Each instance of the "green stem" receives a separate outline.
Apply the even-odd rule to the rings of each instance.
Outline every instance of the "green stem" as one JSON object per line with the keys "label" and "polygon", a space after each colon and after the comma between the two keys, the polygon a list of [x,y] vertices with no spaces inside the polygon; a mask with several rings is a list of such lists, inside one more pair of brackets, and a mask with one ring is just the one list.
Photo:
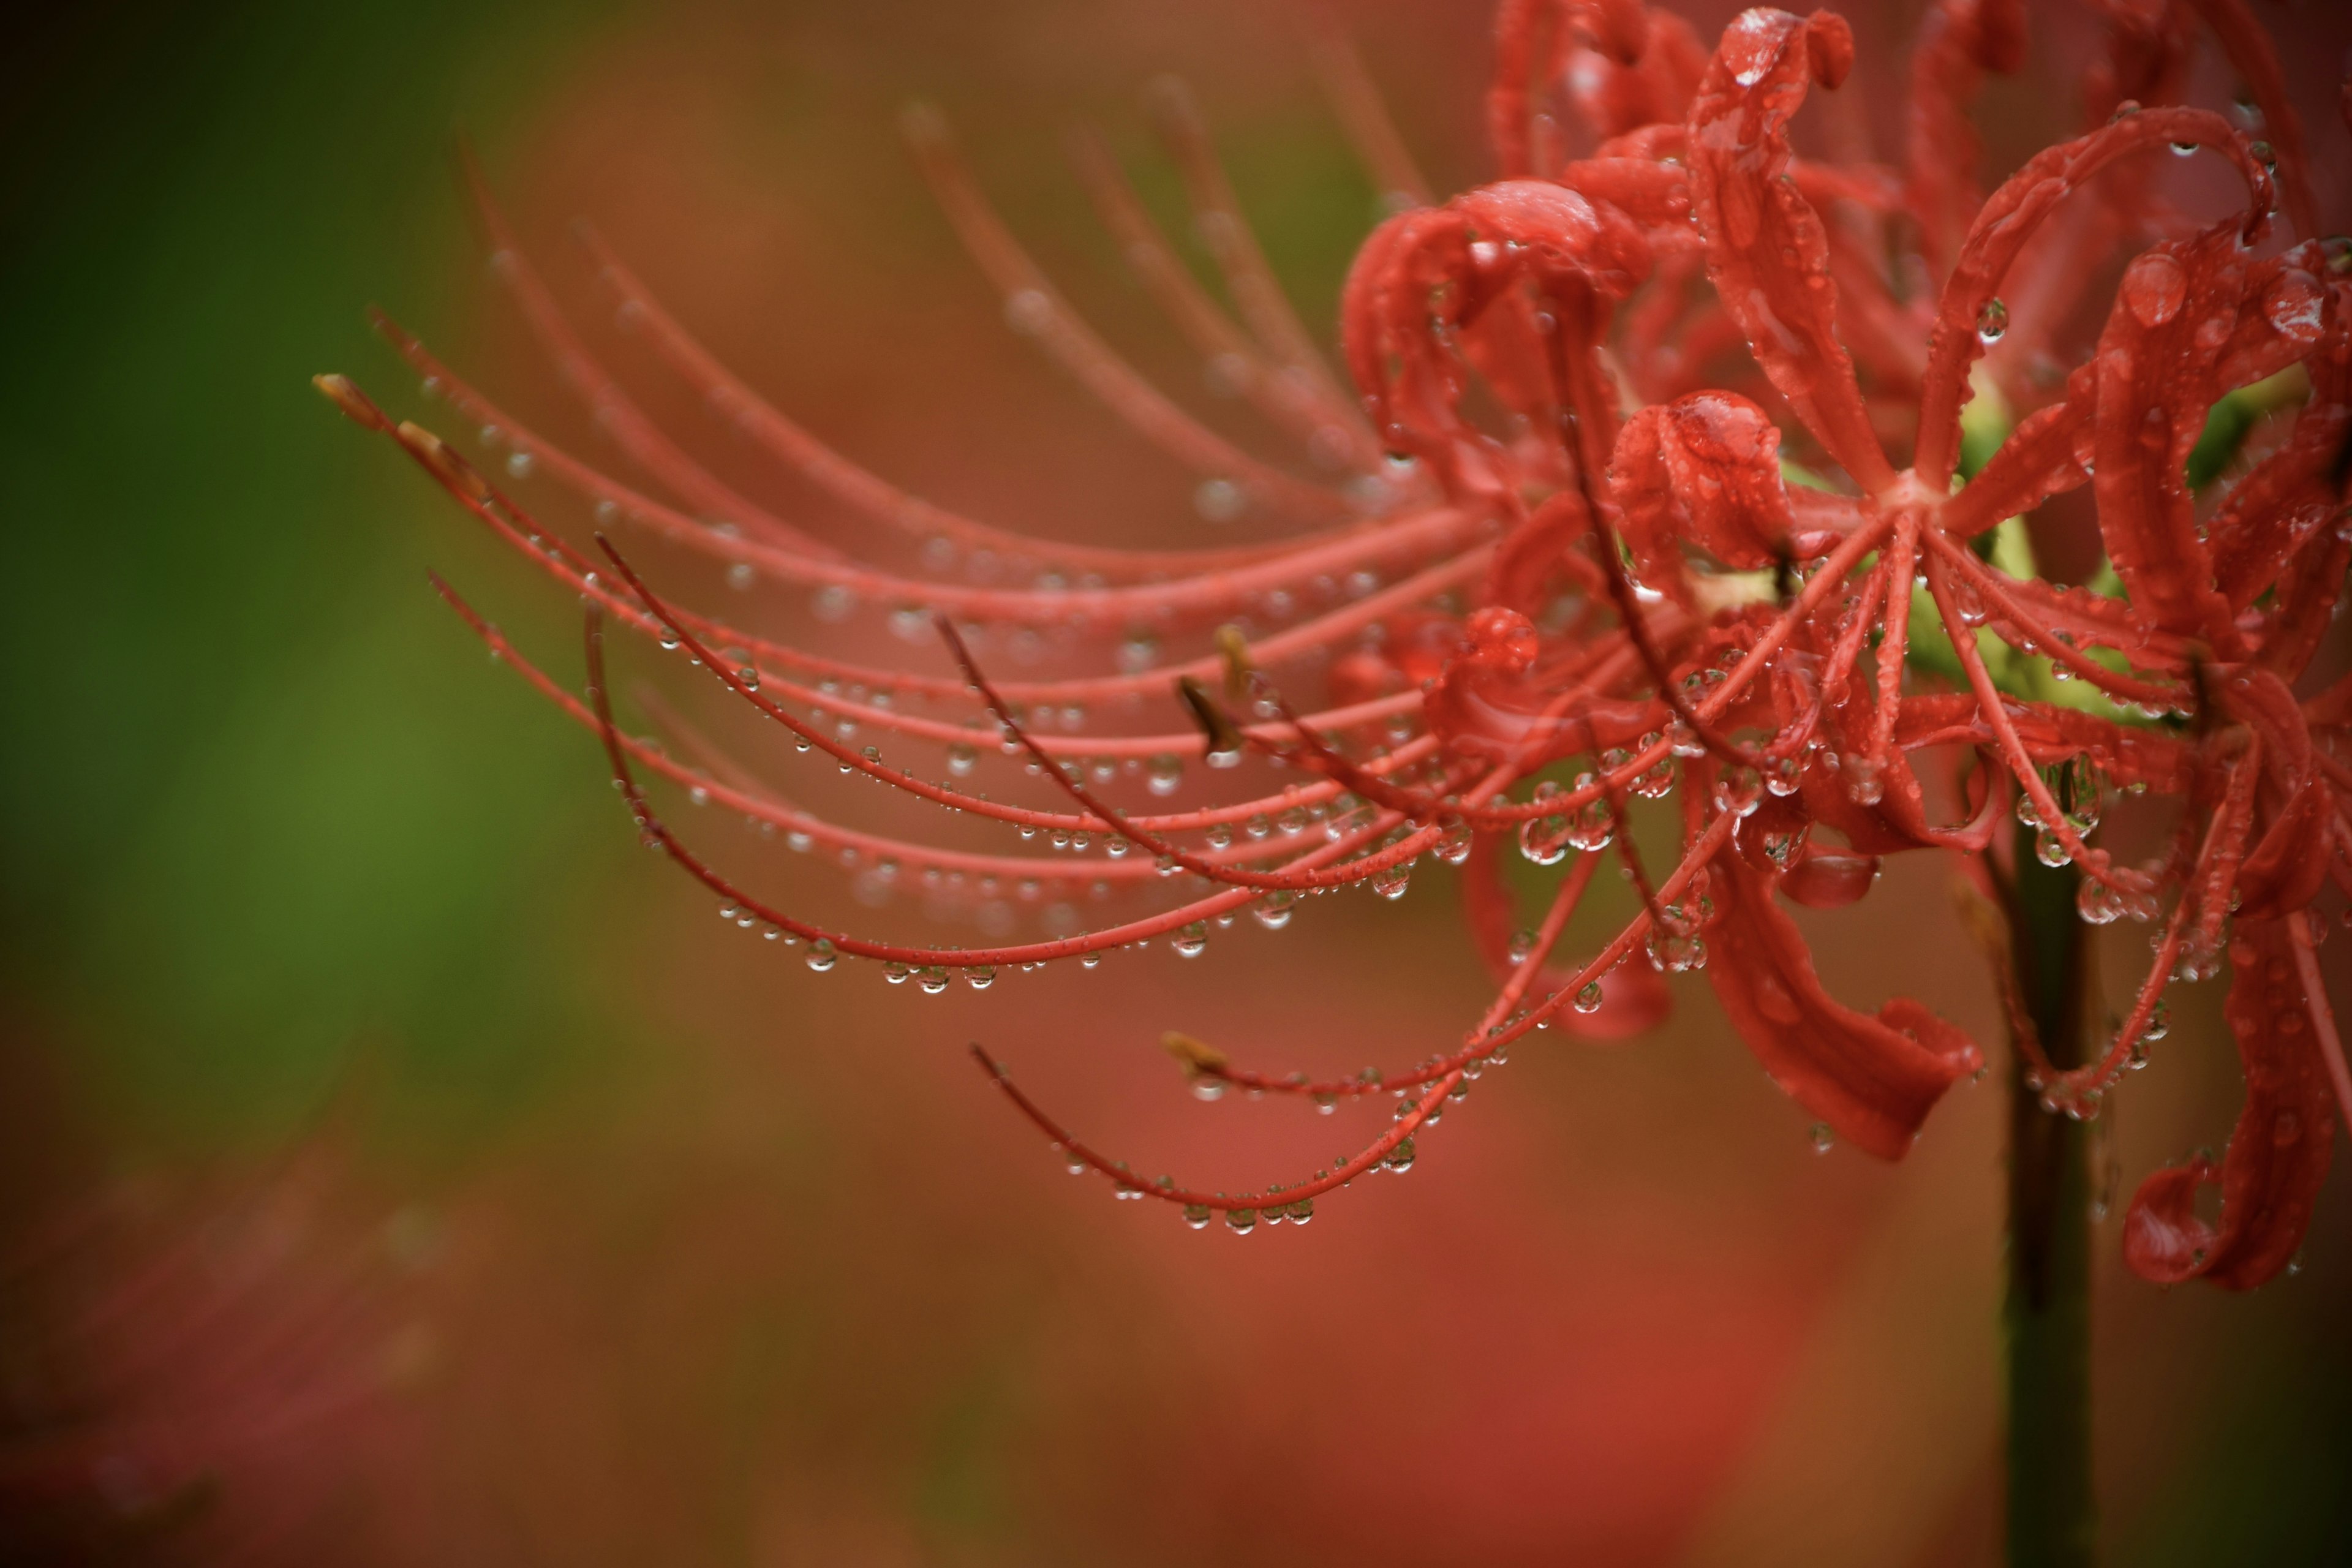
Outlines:
{"label": "green stem", "polygon": [[[2083,1568],[2095,1561],[2095,1525],[2091,1468],[2088,1129],[2043,1109],[2021,1053],[2011,1048],[2007,1281],[2004,1307],[2007,1385],[2008,1563],[2014,1568]],[[2079,872],[2042,866],[2034,851],[2034,829],[2018,830],[2010,911],[2012,957],[2026,1008],[2053,1065],[2068,1068],[2083,1060],[2091,996],[2089,948],[2074,905]]]}

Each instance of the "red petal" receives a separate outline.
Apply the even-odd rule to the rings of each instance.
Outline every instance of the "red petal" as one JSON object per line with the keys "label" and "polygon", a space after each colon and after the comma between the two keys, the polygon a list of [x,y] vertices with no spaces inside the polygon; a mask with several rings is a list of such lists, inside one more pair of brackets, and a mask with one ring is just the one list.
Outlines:
{"label": "red petal", "polygon": [[2206,1226],[2192,1211],[2196,1188],[2215,1176],[2211,1163],[2202,1158],[2148,1176],[2134,1197],[2125,1226],[2125,1260],[2141,1277],[2167,1284],[2200,1276],[2230,1289],[2262,1285],[2285,1266],[2300,1245],[2331,1157],[2335,1124],[2330,1084],[2315,1042],[2284,922],[2241,920],[2230,952],[2235,971],[2225,1013],[2238,1043],[2247,1094],[2221,1170],[2222,1205],[2220,1226]]}
{"label": "red petal", "polygon": [[1706,241],[1709,273],[1727,312],[1738,323],[1759,363],[1802,422],[1866,491],[1876,493],[1892,484],[1895,476],[1873,433],[1849,356],[1834,332],[1837,291],[1830,278],[1828,241],[1819,214],[1782,175],[1790,163],[1788,126],[1812,80],[1841,76],[1852,55],[1851,37],[1842,20],[1822,12],[1809,20],[1761,7],[1746,12],[1727,29],[1689,111],[1688,138],[1696,215]]}
{"label": "red petal", "polygon": [[1611,467],[1612,495],[1622,516],[1619,526],[1650,584],[1669,592],[1684,578],[1678,542],[1696,544],[1729,567],[1759,570],[1788,557],[1795,524],[1779,463],[1780,431],[1756,404],[1731,393],[1704,392],[1639,410],[1619,435]]}
{"label": "red petal", "polygon": [[1980,1052],[1966,1036],[1912,1002],[1893,1001],[1874,1018],[1844,1007],[1824,992],[1795,922],[1771,900],[1771,880],[1734,856],[1721,856],[1713,887],[1721,910],[1706,934],[1711,952],[1706,972],[1723,1007],[1769,1075],[1796,1100],[1854,1146],[1883,1158],[1898,1159],[1907,1151],[1929,1111],[1954,1080],[1981,1065]]}

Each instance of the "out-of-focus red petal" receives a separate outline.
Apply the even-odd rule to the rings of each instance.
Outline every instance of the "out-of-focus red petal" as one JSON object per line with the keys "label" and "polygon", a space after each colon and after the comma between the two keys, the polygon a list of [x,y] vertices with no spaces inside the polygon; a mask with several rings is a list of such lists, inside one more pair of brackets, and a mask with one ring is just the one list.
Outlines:
{"label": "out-of-focus red petal", "polygon": [[1646,30],[1637,61],[1627,65],[1602,49],[1580,48],[1572,51],[1565,72],[1571,101],[1598,137],[1612,138],[1658,122],[1680,124],[1705,66],[1707,51],[1689,22],[1671,11],[1652,8],[1645,15]]}
{"label": "out-of-focus red petal", "polygon": [[[1638,960],[1621,964],[1600,980],[1601,998],[1597,1009],[1569,1008],[1553,1014],[1554,1026],[1574,1037],[1615,1041],[1641,1034],[1662,1023],[1672,1012],[1672,994],[1662,976]],[[1474,836],[1471,854],[1462,867],[1461,885],[1465,914],[1480,954],[1498,984],[1515,973],[1510,946],[1521,921],[1498,868],[1501,857],[1511,852],[1507,836],[1483,832]],[[1576,972],[1547,963],[1528,994],[1539,999],[1570,983]]]}
{"label": "out-of-focus red petal", "polygon": [[2216,1178],[2212,1164],[2202,1157],[2148,1176],[2135,1195],[2125,1222],[2125,1260],[2141,1277],[2165,1284],[2201,1277],[2230,1289],[2262,1285],[2287,1264],[2301,1242],[2333,1151],[2334,1114],[2330,1086],[2314,1034],[2285,921],[2240,920],[2230,949],[2234,975],[2224,1014],[2238,1042],[2247,1094],[2219,1174],[2222,1198],[2220,1225],[2210,1226],[2195,1215],[2194,1201],[2198,1185]]}
{"label": "out-of-focus red petal", "polygon": [[1906,1000],[1889,1003],[1875,1018],[1848,1009],[1826,994],[1794,921],[1772,900],[1772,879],[1733,856],[1719,857],[1712,889],[1720,910],[1707,935],[1711,952],[1706,973],[1726,1012],[1774,1081],[1847,1142],[1879,1157],[1895,1160],[1906,1152],[1928,1113],[1955,1079],[1982,1065],[1980,1052],[1965,1035]]}
{"label": "out-of-focus red petal", "polygon": [[1531,88],[1557,80],[1571,49],[1583,43],[1617,66],[1630,68],[1641,61],[1653,29],[1641,0],[1502,0],[1496,19],[1496,68],[1486,99],[1487,132],[1502,177],[1509,179],[1549,173],[1538,167],[1532,135]]}
{"label": "out-of-focus red petal", "polygon": [[2316,236],[2317,210],[2310,182],[2309,163],[2303,131],[2269,37],[2241,0],[2189,0],[2221,44],[2230,63],[2247,88],[2263,116],[2263,133],[2274,150],[2279,183],[2287,214],[2298,236],[2308,239]]}
{"label": "out-of-focus red petal", "polygon": [[1969,218],[1981,200],[1975,175],[1983,151],[1966,110],[1988,71],[2011,74],[2023,64],[2025,35],[2022,0],[1938,0],[1927,9],[1912,53],[1906,147],[1910,205],[1921,226],[1924,251],[1937,268],[1947,267]]}
{"label": "out-of-focus red petal", "polygon": [[2284,679],[2269,668],[2250,665],[2217,668],[2210,678],[2228,713],[2246,723],[2262,742],[2261,762],[2271,794],[2280,802],[2236,873],[2240,916],[2244,920],[2276,919],[2306,907],[2317,894],[2328,869],[2328,858],[2322,850],[2332,798],[2315,760],[2313,744],[2302,712]]}

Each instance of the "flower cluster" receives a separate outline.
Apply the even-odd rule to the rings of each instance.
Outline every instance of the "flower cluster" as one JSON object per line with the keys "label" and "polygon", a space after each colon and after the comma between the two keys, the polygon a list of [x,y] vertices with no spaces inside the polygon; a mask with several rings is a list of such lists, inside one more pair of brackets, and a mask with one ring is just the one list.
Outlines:
{"label": "flower cluster", "polygon": [[[2231,970],[2228,1005],[2248,1091],[2228,1152],[2148,1176],[2126,1221],[2126,1257],[2146,1277],[2256,1285],[2293,1254],[2352,1090],[2314,955],[2326,886],[2352,887],[2350,683],[2298,698],[2352,561],[2344,491],[2352,437],[2352,257],[2319,237],[2303,132],[2269,42],[2237,0],[2104,5],[2105,49],[2082,79],[2087,126],[1981,193],[1969,100],[2027,54],[2022,0],[1937,0],[1910,58],[1904,164],[1874,163],[1850,91],[1800,157],[1791,122],[1854,68],[1853,35],[1836,14],[1748,10],[1709,49],[1682,17],[1628,0],[1503,0],[1488,118],[1499,181],[1435,205],[1342,41],[1318,39],[1327,86],[1394,213],[1361,246],[1341,300],[1346,388],[1282,299],[1181,93],[1154,101],[1231,308],[1202,288],[1096,143],[1080,168],[1139,275],[1231,390],[1304,448],[1298,470],[1244,453],[1153,388],[1076,314],[988,205],[927,110],[907,131],[950,218],[1004,299],[1007,318],[1145,437],[1198,472],[1203,516],[1264,523],[1269,542],[1182,552],[1074,546],[1009,533],[895,489],[765,403],[698,343],[592,236],[622,321],[767,458],[906,542],[904,570],[855,559],[730,488],[660,430],[574,333],[484,195],[496,268],[569,383],[650,489],[626,485],[522,426],[387,321],[393,344],[519,477],[537,471],[593,511],[596,549],[576,545],[430,432],[393,419],[341,376],[320,384],[354,419],[390,435],[484,525],[589,607],[587,697],[574,697],[443,587],[497,653],[602,741],[645,838],[817,971],[864,959],[926,989],[1163,940],[1188,953],[1241,913],[1278,929],[1303,897],[1361,886],[1394,898],[1423,855],[1460,867],[1469,927],[1498,978],[1495,999],[1455,1046],[1409,1068],[1326,1081],[1253,1069],[1181,1035],[1168,1041],[1202,1090],[1398,1098],[1394,1124],[1353,1155],[1288,1186],[1235,1195],[1142,1178],[1079,1142],[982,1058],[1072,1162],[1205,1225],[1305,1220],[1320,1193],[1413,1159],[1415,1133],[1531,1030],[1628,1034],[1663,1013],[1665,973],[1700,971],[1767,1071],[1837,1139],[1895,1159],[1980,1052],[1963,1032],[1907,999],[1864,1015],[1827,994],[1786,903],[1826,908],[1863,898],[1888,854],[1943,848],[1998,896],[2013,814],[2044,864],[2076,868],[2083,921],[2147,923],[2155,955],[2105,1048],[2062,1069],[2015,1005],[2011,1026],[2052,1112],[2086,1118],[2163,1033],[2166,987]],[[787,804],[668,720],[691,763],[614,723],[603,674],[607,624],[677,649],[840,770],[1055,847],[1055,855],[966,852],[850,827]],[[653,775],[879,875],[1036,902],[1067,928],[970,950],[873,941],[772,909],[688,847],[644,790]],[[796,585],[827,623],[871,606],[952,659],[935,673],[862,665],[673,605],[605,531],[698,552],[740,581]],[[2080,585],[2038,575],[2023,519],[2077,490],[2094,505],[2105,561]],[[2150,794],[2175,806],[2164,853],[2125,865],[2095,833],[2115,794]],[[1556,952],[1600,868],[1613,859],[1638,905],[1617,934],[1579,961]],[[2218,159],[2243,194],[2210,222],[2168,197],[2162,159]],[[2246,88],[2234,116],[2182,103],[2190,59],[2210,34]],[[1027,641],[1102,662],[1051,679],[995,679],[982,653]],[[1674,864],[1646,865],[1627,826],[1633,801],[1671,796],[1680,810]],[[1497,861],[1512,849],[1555,877],[1542,919],[1523,932]],[[1164,882],[1183,896],[1091,930],[1076,900]],[[1181,791],[1187,753],[1243,786],[1184,810],[1132,804]],[[993,799],[972,782],[982,767],[1019,769],[1045,804]],[[1097,714],[1170,712],[1162,733],[1096,731]],[[944,762],[944,774],[886,758],[867,734]],[[2219,1182],[2219,1222],[2198,1217],[2197,1188]]]}

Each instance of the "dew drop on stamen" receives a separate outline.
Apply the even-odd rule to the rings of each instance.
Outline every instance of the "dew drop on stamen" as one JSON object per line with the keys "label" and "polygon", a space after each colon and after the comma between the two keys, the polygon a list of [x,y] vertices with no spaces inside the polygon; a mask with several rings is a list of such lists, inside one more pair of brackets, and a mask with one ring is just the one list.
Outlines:
{"label": "dew drop on stamen", "polygon": [[1183,1221],[1191,1228],[1196,1231],[1206,1228],[1212,1222],[1213,1211],[1205,1205],[1191,1204],[1185,1205],[1182,1211]]}
{"label": "dew drop on stamen", "polygon": [[1279,931],[1290,922],[1299,895],[1295,889],[1280,889],[1267,892],[1252,906],[1253,916],[1261,926],[1270,931]]}
{"label": "dew drop on stamen", "polygon": [[1827,1121],[1818,1121],[1811,1126],[1809,1136],[1811,1146],[1817,1154],[1827,1154],[1835,1144],[1835,1131]]}
{"label": "dew drop on stamen", "polygon": [[1151,794],[1163,797],[1174,794],[1181,783],[1182,765],[1181,760],[1172,754],[1161,753],[1150,758],[1147,765],[1146,783]]}
{"label": "dew drop on stamen", "polygon": [[1193,498],[1194,509],[1204,521],[1218,523],[1230,522],[1239,518],[1246,507],[1246,492],[1229,479],[1213,478],[1204,480],[1196,488]]}
{"label": "dew drop on stamen", "polygon": [[2000,341],[2008,330],[2010,319],[2009,308],[1999,297],[1987,299],[1978,313],[1976,328],[1979,342],[1988,346]]}
{"label": "dew drop on stamen", "polygon": [[819,938],[812,945],[806,958],[808,968],[818,973],[824,973],[833,969],[837,962],[838,954],[835,945],[829,939]]}
{"label": "dew drop on stamen", "polygon": [[1004,316],[1008,326],[1018,334],[1033,336],[1040,334],[1051,324],[1055,312],[1053,302],[1045,293],[1036,289],[1024,289],[1009,295],[1005,300]]}

